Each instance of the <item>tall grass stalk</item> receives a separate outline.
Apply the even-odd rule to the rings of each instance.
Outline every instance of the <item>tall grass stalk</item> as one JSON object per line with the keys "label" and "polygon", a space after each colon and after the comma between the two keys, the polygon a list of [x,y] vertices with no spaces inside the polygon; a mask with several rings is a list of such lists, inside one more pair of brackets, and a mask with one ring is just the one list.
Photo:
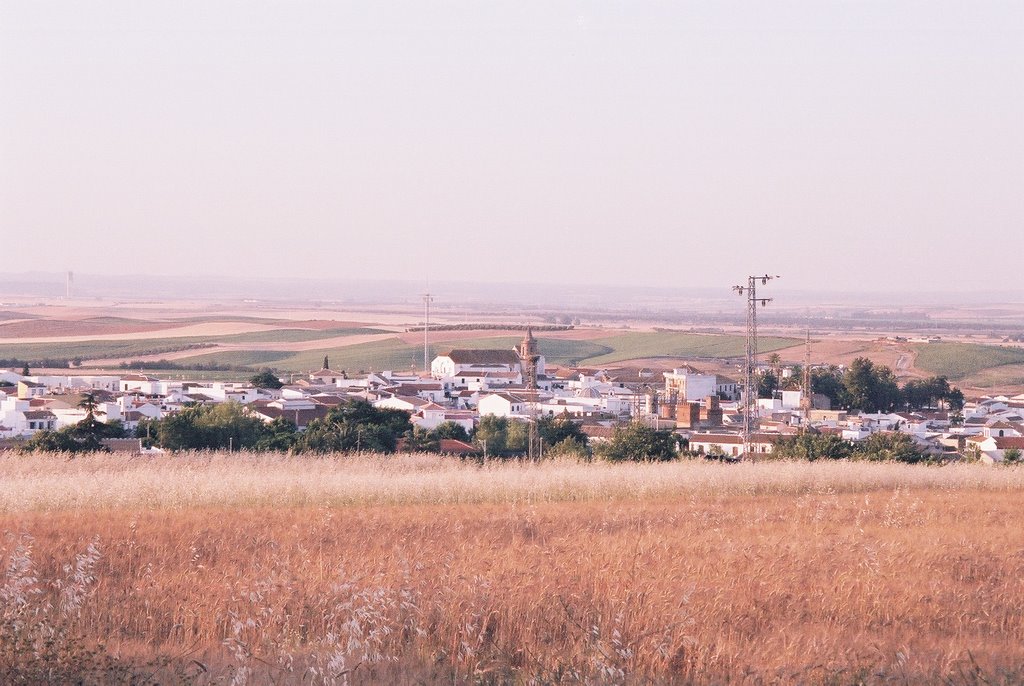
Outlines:
{"label": "tall grass stalk", "polygon": [[914,466],[880,463],[815,462],[767,462],[732,465],[700,461],[619,464],[548,461],[533,464],[495,461],[483,464],[427,454],[301,457],[254,453],[224,453],[213,452],[150,457],[95,455],[70,459],[62,455],[0,456],[0,512],[108,507],[123,507],[287,506],[436,503],[440,504],[550,502],[669,497],[687,493],[748,494],[803,494],[831,490],[848,493],[897,488],[974,490],[1024,492],[1024,469],[993,469],[978,465]]}
{"label": "tall grass stalk", "polygon": [[1019,525],[1023,471],[967,465],[935,467],[865,464],[704,464],[618,465],[565,463],[472,465],[430,456],[296,458],[207,454],[158,458],[20,456],[3,459],[0,522],[0,676],[4,683],[483,683],[1021,683],[1024,675],[1024,529]]}

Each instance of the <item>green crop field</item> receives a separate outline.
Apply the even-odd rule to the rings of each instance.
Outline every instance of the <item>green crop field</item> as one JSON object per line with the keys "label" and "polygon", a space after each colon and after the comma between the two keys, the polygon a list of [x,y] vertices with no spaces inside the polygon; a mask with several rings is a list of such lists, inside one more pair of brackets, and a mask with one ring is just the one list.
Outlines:
{"label": "green crop field", "polygon": [[1024,349],[1021,348],[949,342],[914,345],[917,354],[916,367],[933,374],[945,376],[951,380],[959,380],[992,368],[1024,363]]}
{"label": "green crop field", "polygon": [[[280,343],[309,341],[347,336],[390,333],[381,329],[359,327],[318,330],[296,329],[284,329],[214,336],[202,336],[109,340],[65,341],[45,343],[10,343],[0,345],[0,359],[40,360],[45,359],[96,359],[155,355],[186,350],[208,344]],[[292,353],[280,353],[274,360]],[[258,357],[255,364],[264,360]]]}
{"label": "green crop field", "polygon": [[280,329],[255,332],[247,332],[213,337],[210,341],[218,343],[246,343],[255,342],[268,343],[303,342],[347,336],[393,333],[382,329],[362,327],[351,327],[349,328],[336,328],[320,330],[308,329]]}
{"label": "green crop field", "polygon": [[[544,355],[547,363],[563,366],[571,366],[582,363],[596,357],[612,353],[613,348],[586,340],[560,339],[539,337],[536,342],[540,353]],[[451,349],[509,349],[519,346],[523,337],[504,336],[498,337],[468,339],[437,344],[438,351],[446,352]]]}
{"label": "green crop field", "polygon": [[[587,366],[613,363],[624,360],[660,357],[701,358],[722,358],[743,356],[745,347],[745,339],[741,336],[695,334],[678,332],[632,332],[595,340],[590,343],[610,348],[611,352],[585,360]],[[796,339],[768,337],[758,339],[759,352],[768,352],[797,345],[800,341]]]}
{"label": "green crop field", "polygon": [[960,385],[984,389],[1018,389],[1024,386],[1024,364],[1011,364],[986,369],[958,380]]}
{"label": "green crop field", "polygon": [[0,358],[7,359],[15,358],[25,360],[54,359],[89,359],[138,356],[185,350],[201,344],[213,342],[210,337],[186,337],[180,338],[78,341],[66,341],[47,343],[16,343],[0,345]]}
{"label": "green crop field", "polygon": [[[423,361],[423,349],[421,345],[409,345],[396,338],[354,345],[334,347],[298,352],[276,351],[223,351],[211,353],[201,353],[176,361],[183,366],[192,363],[226,365],[272,366],[281,371],[304,373],[321,368],[324,355],[328,356],[332,369],[348,372],[421,369]],[[593,356],[607,354],[612,349],[586,341],[539,338],[538,343],[539,350],[550,364],[566,365],[579,362]],[[510,349],[522,340],[517,337],[483,337],[439,343],[429,346],[428,355],[430,359],[453,348],[482,349]]]}
{"label": "green crop field", "polygon": [[176,364],[184,367],[190,364],[205,365],[247,365],[253,368],[270,367],[282,372],[307,373],[321,368],[324,356],[328,356],[332,369],[356,373],[360,371],[403,370],[413,365],[422,365],[422,347],[412,346],[403,343],[397,338],[347,346],[333,347],[304,351],[252,351],[238,350],[203,353],[176,360]]}
{"label": "green crop field", "polygon": [[[581,340],[538,338],[538,348],[549,364],[568,366],[574,365],[589,366],[606,365],[625,360],[648,357],[735,357],[743,354],[744,341],[743,337],[690,334],[671,332],[639,332],[616,335],[597,340]],[[254,368],[269,366],[283,372],[305,373],[320,368],[326,354],[333,369],[353,373],[371,371],[420,369],[423,362],[422,345],[408,344],[394,338],[348,346],[331,347],[298,352],[278,351],[224,351],[203,353],[177,360],[178,364],[248,365]],[[522,340],[518,336],[500,336],[440,342],[429,347],[428,355],[430,359],[453,348],[480,349],[511,349]],[[763,352],[797,345],[799,340],[783,338],[763,338],[760,347]]]}
{"label": "green crop field", "polygon": [[[195,354],[174,361],[185,369],[189,364],[245,366],[254,369],[272,367],[282,372],[306,373],[320,368],[325,355],[329,356],[332,368],[351,372],[418,369],[423,365],[422,345],[404,343],[396,337],[349,346],[328,345],[326,340],[338,337],[390,333],[382,329],[363,327],[340,328],[320,330],[295,328],[215,336],[13,344],[0,345],[0,358],[28,360],[71,359],[133,358],[195,349]],[[639,358],[709,358],[736,357],[743,354],[744,339],[740,336],[696,334],[677,332],[627,332],[592,340],[539,337],[537,345],[549,364],[564,366],[602,366]],[[481,337],[440,342],[430,346],[429,358],[453,348],[485,348],[512,349],[522,340],[520,336]],[[236,350],[211,352],[202,346],[210,344],[230,344],[244,347],[246,343],[286,343],[316,341],[325,340],[325,347],[304,351],[270,350]],[[797,339],[766,337],[759,340],[762,353],[797,345]],[[1001,364],[1024,360],[1024,351],[1015,351],[1021,355]]]}

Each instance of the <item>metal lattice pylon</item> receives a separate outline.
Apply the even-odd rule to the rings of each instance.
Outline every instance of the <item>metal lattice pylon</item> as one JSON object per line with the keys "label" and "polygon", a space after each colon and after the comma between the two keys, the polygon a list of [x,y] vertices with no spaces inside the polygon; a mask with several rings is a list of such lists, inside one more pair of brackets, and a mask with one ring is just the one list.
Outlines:
{"label": "metal lattice pylon", "polygon": [[424,306],[423,348],[423,367],[425,374],[429,376],[431,372],[429,357],[429,342],[430,312],[430,305],[434,299],[433,294],[427,292],[422,295]]}
{"label": "metal lattice pylon", "polygon": [[764,286],[768,281],[779,277],[765,274],[761,276],[749,276],[747,285],[734,286],[733,290],[742,296],[747,295],[747,324],[743,378],[742,416],[743,424],[743,458],[749,460],[751,436],[757,426],[758,420],[756,408],[757,404],[758,387],[756,375],[757,367],[757,308],[771,302],[772,298],[758,298],[756,288],[758,280]]}

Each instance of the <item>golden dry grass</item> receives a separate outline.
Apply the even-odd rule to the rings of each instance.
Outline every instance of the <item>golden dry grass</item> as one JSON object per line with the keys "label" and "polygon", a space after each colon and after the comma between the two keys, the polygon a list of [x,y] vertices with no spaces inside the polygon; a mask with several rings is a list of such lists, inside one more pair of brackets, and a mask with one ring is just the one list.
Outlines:
{"label": "golden dry grass", "polygon": [[[119,665],[140,665],[162,655],[169,659],[146,672],[163,682],[192,679],[200,683],[462,682],[561,683],[937,683],[1019,683],[1024,674],[1024,529],[1019,524],[1024,471],[961,465],[938,468],[867,464],[827,464],[497,465],[481,468],[427,456],[301,459],[199,455],[156,459],[21,457],[0,460],[4,613],[18,618],[16,587],[41,618],[88,645],[101,641]],[[26,558],[40,594],[24,591]]]}

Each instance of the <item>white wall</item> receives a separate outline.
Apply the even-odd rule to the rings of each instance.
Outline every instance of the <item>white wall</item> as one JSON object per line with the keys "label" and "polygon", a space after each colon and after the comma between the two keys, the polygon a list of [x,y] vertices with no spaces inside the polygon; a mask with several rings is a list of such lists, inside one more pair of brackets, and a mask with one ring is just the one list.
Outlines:
{"label": "white wall", "polygon": [[802,391],[798,390],[784,390],[782,393],[782,405],[783,409],[799,409],[802,396]]}
{"label": "white wall", "polygon": [[481,397],[478,403],[478,410],[480,415],[510,416],[520,414],[524,411],[525,403],[511,403],[505,399],[497,395],[489,395]]}

